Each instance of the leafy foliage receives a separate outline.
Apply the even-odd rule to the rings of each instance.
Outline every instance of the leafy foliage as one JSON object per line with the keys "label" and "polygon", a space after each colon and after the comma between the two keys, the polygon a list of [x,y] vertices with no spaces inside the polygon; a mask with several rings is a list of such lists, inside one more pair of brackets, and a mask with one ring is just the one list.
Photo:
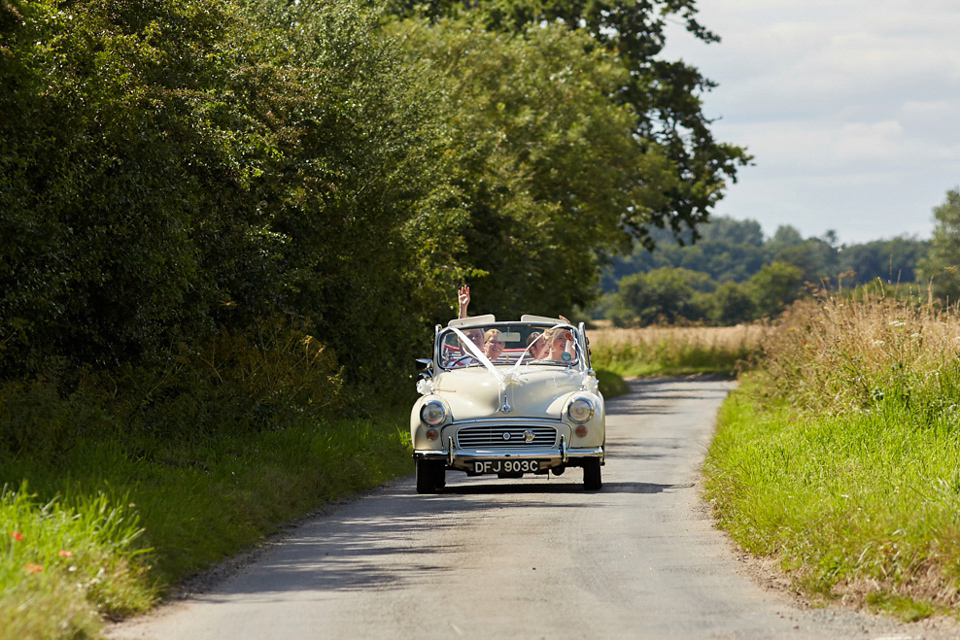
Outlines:
{"label": "leafy foliage", "polygon": [[[388,43],[373,38],[374,23],[349,5],[337,8],[266,3],[247,9],[219,1],[201,4],[128,0],[118,3],[79,2],[61,10],[53,3],[41,0],[5,6],[5,48],[0,68],[2,148],[0,152],[0,324],[0,368],[5,376],[29,375],[51,369],[103,368],[162,361],[176,343],[198,344],[214,334],[218,323],[241,331],[277,311],[313,319],[312,333],[333,347],[352,378],[370,381],[369,362],[381,353],[393,358],[409,355],[424,314],[433,311],[457,274],[435,266],[451,255],[447,246],[429,239],[457,230],[456,212],[444,203],[440,139],[421,84]],[[385,347],[397,336],[408,336],[397,349]]]}
{"label": "leafy foliage", "polygon": [[589,53],[591,38],[558,26],[530,27],[517,34],[487,31],[475,15],[459,19],[409,20],[397,27],[412,58],[429,62],[439,77],[436,83],[448,87],[442,107],[452,131],[449,152],[456,162],[456,184],[469,216],[464,232],[465,246],[460,258],[484,274],[474,284],[480,308],[515,315],[534,307],[545,313],[558,313],[590,300],[597,269],[596,250],[616,250],[626,239],[618,226],[622,212],[651,197],[638,178],[658,175],[661,163],[631,136],[632,111],[609,100],[606,95],[622,82],[626,74],[615,58],[598,49]]}
{"label": "leafy foliage", "polygon": [[626,326],[634,322],[646,325],[659,322],[673,323],[679,320],[697,320],[703,316],[704,310],[696,299],[695,284],[699,281],[701,287],[709,286],[703,275],[680,268],[664,267],[645,274],[635,274],[621,280],[617,303],[611,315],[615,325]]}
{"label": "leafy foliage", "polygon": [[954,302],[960,298],[960,241],[960,188],[948,191],[945,202],[934,209],[934,217],[937,223],[934,229],[929,255],[919,266],[923,278],[931,282],[937,297]]}
{"label": "leafy foliage", "polygon": [[[769,239],[764,239],[760,226],[753,220],[740,221],[721,216],[702,226],[702,239],[693,245],[683,246],[671,240],[666,232],[653,232],[658,246],[652,253],[639,247],[629,256],[614,259],[604,270],[602,281],[603,291],[611,292],[627,277],[668,268],[680,269],[691,278],[693,273],[719,283],[698,300],[703,307],[684,321],[706,318],[713,324],[738,323],[778,314],[809,287],[842,291],[856,296],[855,288],[878,293],[899,291],[907,295],[917,295],[916,278],[927,251],[928,242],[902,237],[859,244],[838,246],[835,234],[829,231],[821,238],[804,238],[794,227],[782,226]],[[609,315],[616,302],[616,294],[610,293],[590,311],[593,317]],[[632,315],[623,313],[621,304],[616,322],[633,322]]]}
{"label": "leafy foliage", "polygon": [[679,228],[665,211],[694,228],[702,221],[743,152],[713,147],[695,95],[709,84],[691,69],[657,63],[665,15],[682,13],[693,26],[692,2],[622,7],[637,23],[619,23],[616,38],[597,7],[546,7],[560,22],[544,24],[520,2],[464,13],[437,4],[428,17],[395,5],[404,22],[351,3],[120,0],[116,2],[17,0],[0,5],[0,381],[0,449],[19,455],[57,457],[86,436],[109,437],[133,426],[183,439],[203,433],[270,430],[295,414],[353,406],[343,392],[388,401],[409,392],[395,385],[429,337],[426,327],[449,316],[454,285],[470,276],[480,311],[560,313],[591,303],[600,256],[623,248],[640,220]]}
{"label": "leafy foliage", "polygon": [[694,0],[639,1],[615,0],[550,0],[544,3],[527,0],[483,0],[465,5],[451,0],[433,0],[425,5],[408,0],[390,0],[387,8],[400,16],[410,16],[422,12],[433,21],[467,12],[476,14],[491,31],[521,33],[546,25],[561,25],[570,30],[588,33],[592,41],[588,48],[600,46],[616,56],[627,73],[608,95],[633,109],[632,132],[660,169],[655,179],[643,178],[654,194],[641,205],[622,212],[621,225],[649,249],[654,245],[649,226],[668,228],[679,238],[686,232],[696,239],[712,208],[721,197],[727,180],[735,180],[738,167],[747,164],[751,159],[741,147],[715,141],[709,128],[710,121],[701,113],[700,94],[716,86],[694,68],[680,61],[667,61],[658,57],[664,46],[667,20],[680,15],[688,31],[706,42],[716,42],[720,39],[697,22]]}

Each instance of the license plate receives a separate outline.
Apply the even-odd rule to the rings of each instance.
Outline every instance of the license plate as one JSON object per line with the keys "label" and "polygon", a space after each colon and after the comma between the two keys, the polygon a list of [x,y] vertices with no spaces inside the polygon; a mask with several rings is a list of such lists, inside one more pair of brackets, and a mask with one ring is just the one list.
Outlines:
{"label": "license plate", "polygon": [[474,473],[478,474],[497,473],[515,473],[536,472],[539,468],[539,462],[536,460],[486,460],[482,461],[473,461]]}

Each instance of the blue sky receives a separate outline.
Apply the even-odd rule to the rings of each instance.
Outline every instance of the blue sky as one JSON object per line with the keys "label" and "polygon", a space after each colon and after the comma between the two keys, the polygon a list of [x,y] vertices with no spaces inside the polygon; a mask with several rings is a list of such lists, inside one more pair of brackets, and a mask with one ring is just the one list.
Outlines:
{"label": "blue sky", "polygon": [[738,183],[730,186],[715,214],[758,221],[768,237],[781,225],[794,225],[806,238],[835,230],[841,243],[859,243],[902,235],[929,239],[934,225],[931,209],[945,201],[947,190],[960,186],[960,0],[697,0],[700,22],[723,38],[720,44],[704,45],[678,28],[671,30],[664,58],[681,58],[721,85],[704,96],[704,111],[708,118],[718,118],[712,128],[718,140],[746,146],[755,157],[755,165],[741,169]]}

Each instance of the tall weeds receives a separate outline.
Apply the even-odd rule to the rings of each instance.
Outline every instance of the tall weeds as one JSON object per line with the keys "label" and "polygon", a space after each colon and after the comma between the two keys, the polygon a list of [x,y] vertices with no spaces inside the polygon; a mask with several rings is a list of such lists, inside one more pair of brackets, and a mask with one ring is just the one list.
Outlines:
{"label": "tall weeds", "polygon": [[955,309],[939,310],[905,301],[866,296],[859,300],[825,298],[798,303],[764,336],[758,370],[742,378],[741,389],[726,402],[705,466],[707,490],[721,524],[746,550],[777,558],[801,590],[893,611],[905,619],[922,618],[940,610],[960,614],[960,321]]}
{"label": "tall weeds", "polygon": [[780,320],[776,331],[767,332],[761,342],[766,390],[806,411],[836,414],[867,409],[885,399],[897,398],[918,411],[956,410],[960,384],[960,319],[955,310],[940,310],[902,300],[877,297],[857,301],[836,297],[800,302]]}

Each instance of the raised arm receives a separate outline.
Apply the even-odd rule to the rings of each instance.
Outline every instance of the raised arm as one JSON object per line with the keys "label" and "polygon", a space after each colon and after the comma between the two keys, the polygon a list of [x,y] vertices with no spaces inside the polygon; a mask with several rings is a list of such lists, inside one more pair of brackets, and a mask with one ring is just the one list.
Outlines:
{"label": "raised arm", "polygon": [[467,312],[470,301],[470,287],[467,285],[463,285],[458,292],[458,297],[459,313],[458,318],[467,318]]}

